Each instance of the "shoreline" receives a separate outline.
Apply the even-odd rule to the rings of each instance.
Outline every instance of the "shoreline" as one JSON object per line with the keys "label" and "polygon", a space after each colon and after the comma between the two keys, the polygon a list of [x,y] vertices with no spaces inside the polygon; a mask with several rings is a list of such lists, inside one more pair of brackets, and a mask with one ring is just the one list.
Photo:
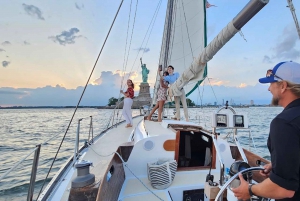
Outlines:
{"label": "shoreline", "polygon": [[[0,105],[0,110],[3,109],[63,109],[76,108],[76,106],[19,106],[1,107]],[[230,107],[237,108],[242,108],[259,107],[278,107],[280,106],[264,105],[245,105],[237,106],[239,105],[235,105]],[[116,106],[78,106],[78,108],[86,108],[103,109],[115,109]],[[222,106],[206,105],[202,105],[204,106],[192,106],[187,108],[218,108]],[[172,106],[168,108],[175,108],[175,106]],[[131,108],[134,109],[141,109],[139,108]],[[122,109],[121,107],[120,109]]]}

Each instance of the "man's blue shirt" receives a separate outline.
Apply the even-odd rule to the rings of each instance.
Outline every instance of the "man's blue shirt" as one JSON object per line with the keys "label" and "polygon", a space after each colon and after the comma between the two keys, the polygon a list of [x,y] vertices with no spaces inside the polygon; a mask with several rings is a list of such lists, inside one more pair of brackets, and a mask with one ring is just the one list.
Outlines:
{"label": "man's blue shirt", "polygon": [[165,76],[164,79],[166,81],[170,83],[168,84],[173,84],[179,77],[179,73],[175,72],[177,73],[173,73],[172,75]]}

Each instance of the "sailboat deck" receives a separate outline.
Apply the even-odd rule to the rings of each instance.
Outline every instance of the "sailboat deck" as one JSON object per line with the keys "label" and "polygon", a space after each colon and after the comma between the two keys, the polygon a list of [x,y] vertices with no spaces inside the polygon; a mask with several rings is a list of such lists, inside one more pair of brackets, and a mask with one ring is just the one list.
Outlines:
{"label": "sailboat deck", "polygon": [[[203,189],[206,177],[207,170],[203,170],[199,171],[181,171],[177,172],[171,186],[164,190],[157,190],[152,187],[150,182],[147,177],[139,178],[139,180],[136,178],[129,178],[125,180],[123,187],[120,193],[119,200],[126,201],[133,201],[140,200],[147,201],[160,200],[152,193],[154,193],[163,200],[171,200],[175,201],[178,200],[182,200],[182,195],[184,190]],[[219,172],[211,171],[217,176]],[[149,188],[152,192],[148,191]],[[139,181],[141,179],[142,183]]]}
{"label": "sailboat deck", "polygon": [[175,132],[167,128],[165,128],[162,126],[162,122],[152,121],[145,120],[144,122],[145,124],[145,128],[149,135],[150,136],[154,136],[166,134],[174,134],[175,136]]}
{"label": "sailboat deck", "polygon": [[[114,155],[112,153],[116,152],[119,146],[125,142],[127,142],[130,135],[134,128],[134,127],[129,128],[125,128],[125,122],[119,125],[115,128],[114,128],[112,133],[110,130],[98,139],[91,145],[90,145],[88,149],[81,154],[80,160],[92,161],[94,166],[90,167],[90,172],[95,175],[96,183],[100,181],[104,175],[108,166]],[[69,190],[71,187],[71,181],[77,176],[77,172],[75,168],[72,168],[68,174],[63,176],[60,181],[61,187],[56,190],[61,192],[59,193],[55,193],[51,200],[68,200],[69,194]],[[133,119],[133,125],[135,126],[141,121],[143,117],[142,116]]]}
{"label": "sailboat deck", "polygon": [[149,135],[149,136],[153,136],[167,134],[175,134],[175,131],[168,128],[168,125],[175,125],[179,124],[185,126],[198,126],[198,125],[192,122],[181,121],[171,120],[163,120],[162,122],[152,121],[145,120],[145,128],[147,131]]}

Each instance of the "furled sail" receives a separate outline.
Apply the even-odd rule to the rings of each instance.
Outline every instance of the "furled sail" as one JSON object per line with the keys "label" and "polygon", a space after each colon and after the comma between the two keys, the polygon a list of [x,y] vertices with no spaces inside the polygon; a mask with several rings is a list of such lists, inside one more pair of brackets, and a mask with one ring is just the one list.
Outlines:
{"label": "furled sail", "polygon": [[[202,52],[206,45],[206,0],[169,0],[166,15],[165,25],[160,57],[159,63],[165,71],[168,65],[172,65],[180,75],[192,64],[194,59]],[[202,72],[198,73],[196,77],[191,80],[184,88],[187,96],[191,94],[206,76],[206,67]],[[159,86],[159,80],[160,78],[157,74],[153,97],[153,104],[156,104],[156,93]]]}

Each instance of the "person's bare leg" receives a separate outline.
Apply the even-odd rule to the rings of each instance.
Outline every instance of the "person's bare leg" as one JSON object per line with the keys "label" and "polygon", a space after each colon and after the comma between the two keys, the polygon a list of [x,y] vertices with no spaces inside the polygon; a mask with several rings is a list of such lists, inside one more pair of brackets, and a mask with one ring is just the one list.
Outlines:
{"label": "person's bare leg", "polygon": [[159,105],[158,102],[153,109],[151,111],[147,118],[147,120],[151,121],[151,118],[156,109],[160,106]]}
{"label": "person's bare leg", "polygon": [[159,101],[158,104],[159,105],[158,112],[158,122],[161,122],[162,120],[162,112],[165,101]]}

